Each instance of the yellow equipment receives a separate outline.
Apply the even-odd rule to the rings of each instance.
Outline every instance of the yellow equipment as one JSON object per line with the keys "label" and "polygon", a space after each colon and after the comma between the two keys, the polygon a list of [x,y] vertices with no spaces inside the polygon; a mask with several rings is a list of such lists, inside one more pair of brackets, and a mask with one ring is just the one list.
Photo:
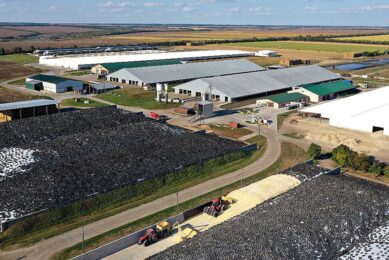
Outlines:
{"label": "yellow equipment", "polygon": [[162,221],[156,225],[156,231],[160,238],[165,237],[166,237],[170,235],[172,230],[172,225],[167,221]]}

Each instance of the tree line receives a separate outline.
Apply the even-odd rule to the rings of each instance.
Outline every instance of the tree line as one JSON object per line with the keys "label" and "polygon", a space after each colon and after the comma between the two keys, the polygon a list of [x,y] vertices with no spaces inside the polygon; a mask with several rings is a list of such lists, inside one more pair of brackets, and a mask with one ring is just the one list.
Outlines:
{"label": "tree line", "polygon": [[[376,176],[380,176],[385,175],[389,177],[389,165],[376,159],[374,156],[367,155],[363,153],[359,153],[353,150],[349,147],[342,144],[332,150],[331,155],[331,159],[335,162],[341,167],[348,168],[358,171],[366,173],[371,173]],[[322,155],[322,151],[320,146],[316,144],[312,143],[308,149],[308,155],[313,159],[318,159]]]}

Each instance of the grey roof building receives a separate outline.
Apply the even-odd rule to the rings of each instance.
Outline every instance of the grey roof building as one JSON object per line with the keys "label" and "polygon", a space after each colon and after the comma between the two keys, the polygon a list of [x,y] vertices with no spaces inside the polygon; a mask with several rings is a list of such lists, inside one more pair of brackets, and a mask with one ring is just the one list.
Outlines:
{"label": "grey roof building", "polygon": [[314,66],[295,67],[295,68],[264,71],[249,73],[216,77],[199,79],[182,84],[174,87],[176,94],[186,94],[200,97],[211,93],[213,99],[225,102],[230,102],[248,97],[261,96],[266,96],[290,90],[293,88],[307,84],[325,82],[340,79],[340,76],[325,69],[319,66],[313,65]]}
{"label": "grey roof building", "polygon": [[170,65],[145,67],[137,68],[128,68],[120,70],[111,74],[107,75],[107,80],[122,83],[136,85],[140,86],[151,85],[158,83],[178,83],[200,78],[246,73],[260,71],[265,69],[245,59],[240,59],[238,60],[230,60],[207,62],[193,63]]}

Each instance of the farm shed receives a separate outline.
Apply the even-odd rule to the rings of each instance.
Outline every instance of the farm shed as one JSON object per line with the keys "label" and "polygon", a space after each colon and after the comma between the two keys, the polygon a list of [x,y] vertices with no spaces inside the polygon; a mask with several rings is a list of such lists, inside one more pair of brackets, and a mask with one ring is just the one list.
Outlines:
{"label": "farm shed", "polygon": [[106,75],[125,68],[135,68],[142,67],[157,66],[168,65],[181,64],[180,60],[175,59],[171,59],[173,60],[167,60],[145,61],[124,62],[112,63],[107,63],[99,64],[95,66],[91,69],[92,74],[102,75]]}
{"label": "farm shed", "polygon": [[389,86],[375,90],[366,92],[349,97],[307,108],[300,110],[300,113],[329,120],[329,125],[344,128],[367,132],[383,131],[384,135],[389,135],[389,117],[387,116],[389,113],[389,102],[388,98],[389,94]]}
{"label": "farm shed", "polygon": [[20,119],[45,115],[56,113],[58,112],[58,102],[53,100],[41,99],[36,100],[8,103],[0,104],[0,122],[4,122],[11,121],[18,119]]}
{"label": "farm shed", "polygon": [[257,104],[261,103],[263,104],[264,103],[269,107],[279,108],[283,108],[291,104],[296,103],[300,103],[304,104],[309,101],[309,97],[300,93],[280,93],[282,94],[273,95],[263,99],[259,100],[257,100]]}
{"label": "farm shed", "polygon": [[211,98],[217,101],[227,102],[231,102],[249,98],[262,97],[277,94],[291,90],[302,85],[324,82],[340,79],[340,76],[314,64],[313,66],[309,66],[257,72],[217,77],[200,79],[183,84],[174,87],[175,93],[180,94],[186,94],[199,97],[204,96],[211,95]]}
{"label": "farm shed", "polygon": [[67,78],[50,75],[40,74],[39,74],[26,78],[26,85],[25,83],[26,88],[36,90],[38,91],[43,90],[57,93],[61,93],[69,91],[81,91],[83,88],[83,82]]}
{"label": "farm shed", "polygon": [[122,69],[107,76],[107,80],[120,83],[141,86],[154,86],[158,83],[180,83],[199,78],[212,77],[224,75],[228,75],[260,71],[265,69],[245,59],[240,59],[238,60],[230,60],[182,64],[136,68],[130,68]]}
{"label": "farm shed", "polygon": [[349,93],[355,90],[355,88],[349,81],[340,80],[330,82],[322,83],[316,83],[304,85],[292,91],[297,92],[309,96],[311,102],[315,103],[327,100],[330,100],[342,95]]}
{"label": "farm shed", "polygon": [[100,94],[109,91],[114,90],[119,88],[118,86],[114,85],[113,84],[108,82],[103,82],[105,83],[96,83],[89,86],[88,87],[89,91],[87,92],[95,94]]}
{"label": "farm shed", "polygon": [[144,53],[137,53],[115,54],[108,53],[91,55],[76,55],[57,57],[40,57],[39,63],[44,65],[68,68],[76,69],[91,68],[97,64],[122,62],[141,61],[166,60],[175,59],[188,61],[197,60],[215,59],[232,58],[254,56],[254,52],[250,52],[235,50],[209,50],[205,51],[197,51],[175,52],[148,51]]}

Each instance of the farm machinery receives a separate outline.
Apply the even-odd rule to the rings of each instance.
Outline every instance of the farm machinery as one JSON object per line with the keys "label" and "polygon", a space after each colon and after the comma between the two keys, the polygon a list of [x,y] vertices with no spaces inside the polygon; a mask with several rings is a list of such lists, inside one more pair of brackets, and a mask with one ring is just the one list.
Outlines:
{"label": "farm machinery", "polygon": [[221,196],[223,197],[213,199],[212,202],[211,206],[206,206],[203,210],[203,212],[211,216],[216,217],[218,216],[226,210],[229,205],[233,203],[233,199],[229,197],[225,196]]}
{"label": "farm machinery", "polygon": [[172,226],[168,221],[164,221],[157,224],[155,229],[151,228],[147,230],[145,234],[139,238],[138,243],[140,245],[148,246],[154,243],[155,243],[162,238],[164,238],[168,236],[172,233]]}

